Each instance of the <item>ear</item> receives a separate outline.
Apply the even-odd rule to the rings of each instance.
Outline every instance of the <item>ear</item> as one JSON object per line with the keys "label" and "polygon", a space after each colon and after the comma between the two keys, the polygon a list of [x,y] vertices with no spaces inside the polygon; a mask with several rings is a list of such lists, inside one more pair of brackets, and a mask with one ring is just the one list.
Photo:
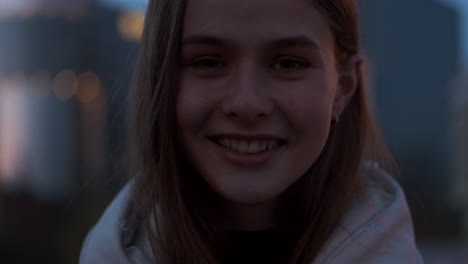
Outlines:
{"label": "ear", "polygon": [[336,92],[333,107],[333,117],[340,117],[346,107],[355,93],[359,84],[361,81],[361,68],[363,59],[361,55],[357,54],[348,58],[345,62],[340,65],[338,69],[339,83],[338,88]]}

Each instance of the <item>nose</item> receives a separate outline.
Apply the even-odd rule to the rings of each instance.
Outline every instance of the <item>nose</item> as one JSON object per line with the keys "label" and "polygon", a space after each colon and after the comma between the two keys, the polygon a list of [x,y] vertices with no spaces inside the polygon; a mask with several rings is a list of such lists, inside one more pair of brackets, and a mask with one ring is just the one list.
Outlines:
{"label": "nose", "polygon": [[222,112],[231,119],[234,119],[246,123],[254,123],[271,115],[273,111],[274,105],[268,92],[265,81],[261,73],[252,68],[247,68],[232,77],[228,84],[227,94],[222,103]]}

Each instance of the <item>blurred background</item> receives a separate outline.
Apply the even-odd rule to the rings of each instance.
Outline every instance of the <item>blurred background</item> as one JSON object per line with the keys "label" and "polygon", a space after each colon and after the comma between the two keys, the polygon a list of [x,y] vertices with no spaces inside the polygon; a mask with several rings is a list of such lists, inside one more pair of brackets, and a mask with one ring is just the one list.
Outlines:
{"label": "blurred background", "polygon": [[[108,203],[125,182],[125,138],[124,123],[127,95],[142,30],[147,0],[0,0],[0,263],[77,263],[81,245],[86,233],[97,220]],[[401,182],[407,194],[414,220],[418,243],[427,263],[468,263],[468,0],[358,0],[361,9],[363,46],[369,61],[369,74],[378,122],[389,145],[401,167],[402,175]]]}

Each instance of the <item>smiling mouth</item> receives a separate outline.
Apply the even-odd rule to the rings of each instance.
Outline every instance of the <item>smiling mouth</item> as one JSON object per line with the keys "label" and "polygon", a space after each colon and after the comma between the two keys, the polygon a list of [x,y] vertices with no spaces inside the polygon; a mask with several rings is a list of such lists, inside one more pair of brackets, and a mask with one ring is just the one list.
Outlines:
{"label": "smiling mouth", "polygon": [[218,137],[214,138],[210,138],[213,142],[220,146],[233,151],[244,154],[258,154],[270,151],[275,149],[285,144],[286,142],[280,140],[270,139],[248,140],[238,139],[223,137]]}

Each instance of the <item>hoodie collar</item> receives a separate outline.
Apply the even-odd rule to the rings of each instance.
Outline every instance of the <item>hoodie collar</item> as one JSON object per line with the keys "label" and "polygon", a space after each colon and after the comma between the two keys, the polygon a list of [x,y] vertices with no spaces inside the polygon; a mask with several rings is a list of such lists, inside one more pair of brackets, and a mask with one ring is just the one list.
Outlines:
{"label": "hoodie collar", "polygon": [[[386,263],[422,263],[422,259],[416,247],[412,222],[410,214],[403,191],[396,181],[376,164],[368,164],[366,167],[370,176],[364,192],[356,196],[352,202],[350,209],[346,212],[341,222],[313,264]],[[129,182],[108,207],[99,221],[89,233],[84,243],[80,258],[80,264],[99,263],[127,264],[134,263],[155,263],[146,233],[137,222],[132,209],[131,195],[134,182]]]}

